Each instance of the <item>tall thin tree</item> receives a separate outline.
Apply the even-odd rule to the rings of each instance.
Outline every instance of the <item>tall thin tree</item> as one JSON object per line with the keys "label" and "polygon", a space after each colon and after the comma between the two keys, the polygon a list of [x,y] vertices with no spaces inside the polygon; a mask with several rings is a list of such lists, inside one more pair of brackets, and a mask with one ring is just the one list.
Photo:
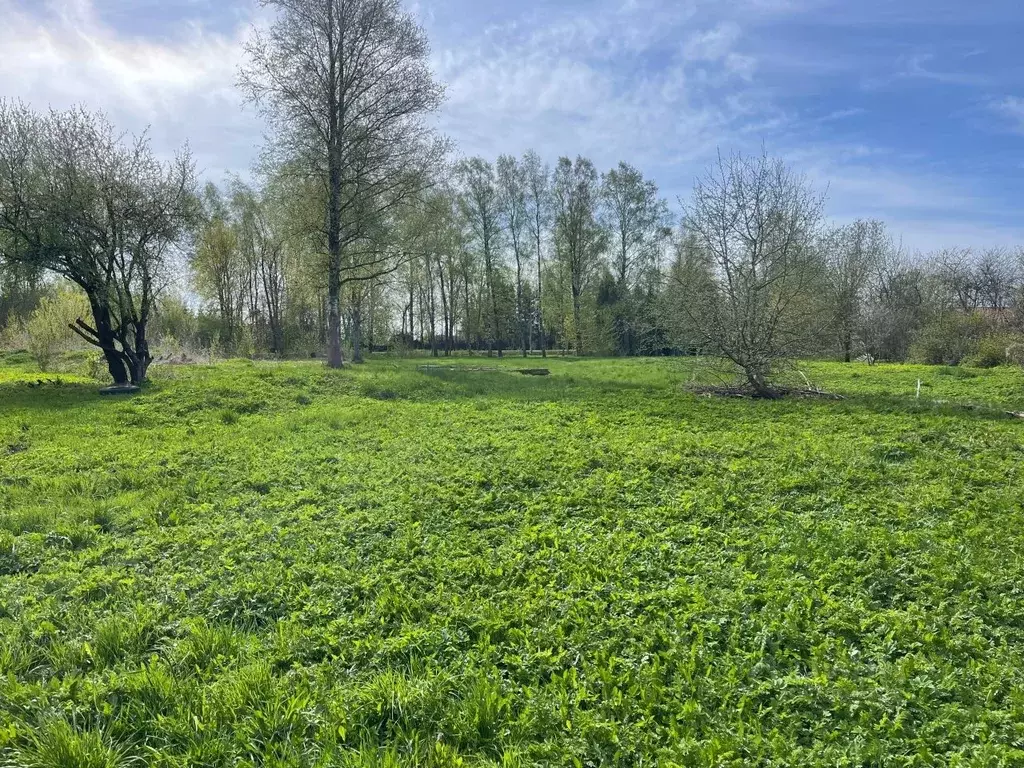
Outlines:
{"label": "tall thin tree", "polygon": [[462,186],[460,205],[484,263],[487,299],[491,323],[491,338],[489,353],[497,346],[498,357],[502,357],[502,348],[496,284],[501,234],[499,206],[499,195],[493,166],[481,158],[472,158],[461,163],[457,170]]}
{"label": "tall thin tree", "polygon": [[551,211],[550,169],[535,151],[531,150],[524,155],[522,162],[526,177],[526,191],[527,225],[534,245],[537,281],[536,286],[536,316],[542,356],[547,357],[547,342],[544,328],[543,305],[543,244],[545,235],[550,225]]}
{"label": "tall thin tree", "polygon": [[635,293],[641,280],[656,268],[660,249],[670,235],[668,207],[664,200],[660,199],[657,186],[634,167],[623,162],[602,177],[602,217],[611,239],[610,256],[615,286],[614,321],[617,351],[621,354],[630,355],[635,353],[637,345],[637,310]]}
{"label": "tall thin tree", "polygon": [[516,267],[515,297],[516,301],[516,326],[519,333],[521,353],[524,358],[528,356],[529,327],[524,308],[524,269],[526,257],[527,216],[527,188],[528,180],[525,168],[519,164],[516,158],[508,155],[502,155],[497,162],[497,173],[499,192],[499,201],[505,229],[512,249]]}
{"label": "tall thin tree", "polygon": [[598,269],[607,241],[607,233],[601,226],[597,218],[600,189],[600,181],[598,173],[589,159],[578,157],[575,162],[564,156],[559,162],[554,174],[553,197],[554,201],[556,250],[568,273],[571,292],[576,355],[584,355],[582,302],[584,293]]}
{"label": "tall thin tree", "polygon": [[268,31],[254,30],[246,47],[248,61],[241,71],[240,85],[268,119],[273,133],[273,149],[322,184],[324,204],[323,227],[327,256],[328,365],[341,367],[341,305],[342,273],[348,267],[362,280],[373,280],[382,269],[392,270],[391,253],[372,242],[384,229],[378,223],[429,184],[428,170],[445,148],[424,118],[442,104],[443,88],[436,83],[428,65],[429,46],[423,30],[396,0],[260,0],[261,5],[277,12]]}

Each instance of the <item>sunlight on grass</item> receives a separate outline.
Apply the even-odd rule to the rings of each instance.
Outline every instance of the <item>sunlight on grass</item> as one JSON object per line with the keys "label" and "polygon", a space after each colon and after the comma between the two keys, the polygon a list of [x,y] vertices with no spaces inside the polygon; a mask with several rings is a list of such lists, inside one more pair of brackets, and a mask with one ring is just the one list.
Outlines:
{"label": "sunlight on grass", "polygon": [[810,363],[800,367],[809,380],[848,399],[764,402],[692,396],[687,385],[712,378],[708,364],[692,360],[546,360],[550,377],[521,376],[522,359],[384,360],[336,373],[314,363],[247,363],[154,369],[154,381],[141,397],[100,399],[95,386],[43,383],[23,365],[0,366],[0,762],[19,766],[224,765],[326,766],[767,765],[1013,765],[1023,762],[1019,723],[1024,722],[1024,645],[1018,590],[1024,578],[1021,423],[1004,412],[1024,409],[1024,377],[1020,372]]}

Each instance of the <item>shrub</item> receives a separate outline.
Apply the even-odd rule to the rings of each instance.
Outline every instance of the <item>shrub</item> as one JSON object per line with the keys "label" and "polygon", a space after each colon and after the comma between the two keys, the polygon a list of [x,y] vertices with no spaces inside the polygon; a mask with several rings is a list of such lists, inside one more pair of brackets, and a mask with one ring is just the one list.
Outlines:
{"label": "shrub", "polygon": [[986,337],[980,341],[977,351],[971,358],[971,364],[980,368],[992,368],[1014,362],[1009,357],[1010,349],[1016,346],[1024,348],[1021,337],[1016,335],[1008,334],[999,334]]}
{"label": "shrub", "polygon": [[980,314],[945,314],[925,326],[911,350],[910,355],[913,361],[929,365],[942,365],[957,366],[978,352],[979,346],[986,333],[986,321]]}
{"label": "shrub", "polygon": [[1006,350],[1006,355],[1007,361],[1015,365],[1024,367],[1024,342],[1018,342],[1010,345]]}
{"label": "shrub", "polygon": [[76,289],[60,289],[53,296],[44,298],[28,320],[25,327],[28,338],[28,350],[42,371],[50,370],[58,355],[72,347],[77,337],[69,327],[76,319],[89,316],[90,310],[86,296]]}
{"label": "shrub", "polygon": [[9,350],[8,354],[3,356],[5,361],[10,363],[19,362],[14,357],[15,354],[22,352],[28,347],[28,340],[25,331],[24,324],[12,318],[11,322],[6,328],[0,329],[0,350]]}
{"label": "shrub", "polygon": [[182,298],[175,295],[168,295],[161,299],[158,305],[155,320],[154,334],[159,344],[177,349],[181,347],[195,346],[199,331],[199,321],[196,315]]}

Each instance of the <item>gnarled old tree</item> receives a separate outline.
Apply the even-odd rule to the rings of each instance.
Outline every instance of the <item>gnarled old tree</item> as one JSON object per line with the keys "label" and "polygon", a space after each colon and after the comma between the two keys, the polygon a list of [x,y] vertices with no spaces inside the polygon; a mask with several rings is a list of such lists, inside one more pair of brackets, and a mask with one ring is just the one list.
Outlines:
{"label": "gnarled old tree", "polygon": [[29,264],[65,276],[83,289],[89,300],[92,318],[79,318],[71,328],[102,351],[115,384],[143,383],[151,358],[147,333],[169,253],[189,234],[198,216],[193,164],[187,150],[165,165],[154,156],[144,135],[126,142],[105,117],[78,109],[37,114],[24,105],[0,101],[0,259]]}
{"label": "gnarled old tree", "polygon": [[274,132],[276,157],[320,185],[324,202],[322,230],[327,254],[328,365],[341,368],[341,297],[345,271],[353,280],[373,280],[395,267],[390,246],[376,242],[389,228],[380,225],[394,210],[418,195],[429,183],[430,171],[446,150],[446,143],[438,138],[424,118],[442,103],[443,88],[435,82],[427,62],[429,47],[425,34],[397,0],[259,0],[277,14],[268,31],[254,31],[247,47],[249,61],[241,73],[240,85],[261,108]]}
{"label": "gnarled old tree", "polygon": [[737,154],[722,158],[697,182],[691,203],[685,209],[685,229],[709,262],[706,280],[694,281],[692,296],[683,304],[692,322],[710,348],[734,363],[742,372],[754,395],[761,397],[776,397],[772,379],[782,361],[800,356],[815,348],[828,323],[820,306],[824,266],[815,246],[822,220],[823,197],[812,190],[803,178],[793,174],[783,162],[762,154],[751,158]]}

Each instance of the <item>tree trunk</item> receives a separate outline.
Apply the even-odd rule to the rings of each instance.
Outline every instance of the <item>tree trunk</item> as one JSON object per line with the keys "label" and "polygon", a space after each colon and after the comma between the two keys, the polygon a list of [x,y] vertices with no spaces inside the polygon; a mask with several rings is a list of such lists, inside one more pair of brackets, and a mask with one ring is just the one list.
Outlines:
{"label": "tree trunk", "polygon": [[152,357],[149,346],[147,336],[147,324],[141,321],[136,327],[134,343],[135,348],[134,350],[135,358],[132,362],[132,384],[139,386],[146,380],[148,369],[152,361]]}
{"label": "tree trunk", "polygon": [[351,330],[352,334],[353,354],[352,358],[353,363],[360,364],[364,362],[362,350],[362,335],[361,308],[358,306],[354,306],[352,312],[352,326]]}
{"label": "tree trunk", "polygon": [[[329,186],[328,193],[327,239],[328,253],[328,368],[339,369],[344,365],[341,338],[341,309],[340,304],[342,256],[341,217],[342,177],[342,110],[336,89],[332,87],[329,91],[328,116],[329,126],[327,144]],[[329,2],[327,7],[329,35],[328,46],[329,68],[329,82],[336,83],[339,54],[334,36],[334,2]]]}
{"label": "tree trunk", "polygon": [[[328,280],[327,325],[328,367],[336,370],[344,366],[341,337],[341,270],[342,263],[340,206],[341,188],[341,178],[336,159],[331,160],[328,224]],[[332,148],[331,154],[333,159],[338,150]]]}
{"label": "tree trunk", "polygon": [[522,267],[518,243],[516,246],[516,286],[517,320],[519,326],[522,358],[528,358],[528,336],[527,325],[523,305],[523,292]]}
{"label": "tree trunk", "polygon": [[132,383],[124,354],[116,348],[116,342],[109,308],[90,301],[95,329],[90,328],[79,319],[71,328],[80,336],[90,343],[100,348],[103,353],[110,375],[115,385],[122,386]]}
{"label": "tree trunk", "polygon": [[343,367],[343,358],[341,342],[340,279],[340,270],[333,262],[332,255],[332,263],[329,269],[328,304],[328,368],[339,369]]}
{"label": "tree trunk", "polygon": [[769,384],[765,375],[759,370],[748,368],[745,372],[750,385],[756,398],[769,399],[778,399],[779,395]]}
{"label": "tree trunk", "polygon": [[583,357],[583,338],[581,322],[581,298],[579,292],[573,289],[573,317],[576,342],[576,357]]}
{"label": "tree trunk", "polygon": [[124,386],[135,382],[130,382],[130,378],[122,356],[112,348],[108,348],[104,347],[102,350],[104,355],[105,361],[114,384],[120,386]]}
{"label": "tree trunk", "polygon": [[500,337],[499,320],[493,270],[491,259],[489,252],[489,245],[484,245],[487,250],[485,254],[488,286],[491,300],[493,345],[489,344],[488,355],[490,358],[492,352],[493,346],[497,347],[498,358],[503,357],[502,347]]}
{"label": "tree trunk", "polygon": [[537,310],[538,333],[541,347],[541,353],[543,358],[547,358],[547,343],[544,331],[542,296],[542,258],[540,230],[540,226],[538,221],[537,232]]}

